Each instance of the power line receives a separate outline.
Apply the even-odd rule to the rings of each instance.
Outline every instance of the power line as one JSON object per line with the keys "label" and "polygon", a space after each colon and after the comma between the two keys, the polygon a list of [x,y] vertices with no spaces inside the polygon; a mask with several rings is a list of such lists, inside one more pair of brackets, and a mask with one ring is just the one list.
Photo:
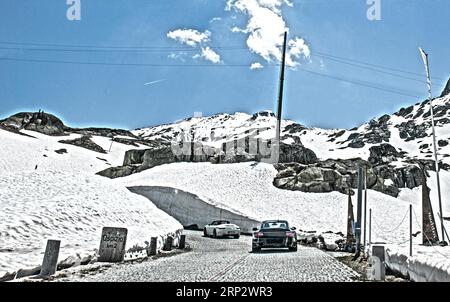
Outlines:
{"label": "power line", "polygon": [[[162,46],[124,46],[110,45],[106,46],[92,45],[84,45],[66,44],[44,43],[34,43],[14,42],[0,41],[0,44],[7,45],[23,46],[27,47],[31,46],[40,47],[48,47],[71,48],[84,48],[97,49],[126,50],[165,50],[170,49],[168,50],[175,49],[195,49],[192,47],[184,47]],[[248,49],[241,46],[228,46],[212,45],[208,47],[219,49]]]}
{"label": "power line", "polygon": [[[401,78],[422,83],[425,83],[425,81],[410,77],[408,77],[397,74],[379,69],[378,68],[365,66],[354,63],[344,61],[339,59],[329,58],[325,58],[328,60],[335,61],[335,62],[352,66],[363,69],[370,70],[376,72],[385,74]],[[324,56],[312,53],[313,56],[324,57]]]}
{"label": "power line", "polygon": [[[24,62],[41,63],[69,64],[74,65],[82,65],[105,66],[118,66],[141,67],[190,67],[194,68],[205,67],[211,67],[215,68],[220,67],[243,67],[248,68],[249,64],[160,64],[138,63],[123,63],[101,62],[90,62],[76,61],[58,60],[36,59],[13,58],[3,57],[0,61]],[[421,98],[419,96],[411,94],[407,91],[403,91],[397,88],[384,86],[374,83],[353,80],[341,77],[317,72],[302,68],[299,68],[299,70],[319,76],[341,81],[357,85],[382,91],[405,96],[417,98]],[[265,66],[269,67],[279,67],[279,64],[272,64]]]}
{"label": "power line", "polygon": [[[8,57],[0,57],[1,62],[2,61],[30,62],[39,63],[52,63],[82,65],[88,65],[111,66],[124,66],[147,67],[244,67],[249,68],[249,64],[161,64],[139,63],[124,63],[102,62],[91,62],[75,61],[59,60],[37,59],[12,58]],[[268,67],[275,67],[281,65],[265,65]]]}
{"label": "power line", "polygon": [[[312,54],[332,60],[337,60],[346,61],[358,64],[381,69],[384,69],[401,73],[403,73],[420,77],[423,77],[423,74],[413,72],[395,68],[390,67],[376,64],[369,63],[357,60],[346,58],[320,52],[314,51]],[[435,79],[440,80],[444,80],[444,79],[437,77],[432,77]]]}
{"label": "power line", "polygon": [[374,89],[387,92],[410,97],[417,98],[421,98],[420,96],[411,94],[409,92],[405,91],[401,92],[400,89],[391,87],[376,85],[369,82],[358,81],[337,76],[329,75],[309,70],[305,69],[299,68],[299,70],[312,74],[323,77],[325,77],[345,82],[357,85]]}
{"label": "power line", "polygon": [[[196,47],[152,46],[124,46],[110,45],[106,46],[92,45],[82,45],[66,44],[18,42],[0,41],[0,45],[13,45],[16,47],[10,47],[0,46],[0,49],[7,50],[37,51],[60,52],[162,52],[171,51],[175,52],[180,51],[197,51]],[[311,55],[327,59],[335,62],[386,74],[403,78],[409,80],[418,81],[420,80],[392,73],[393,72],[402,73],[419,77],[423,76],[422,74],[390,67],[371,63],[338,56],[318,51],[312,51]],[[248,48],[240,46],[209,45],[211,48],[224,51],[239,51],[248,50]],[[444,79],[437,77],[432,78],[439,80],[444,80]],[[383,71],[382,69],[389,70],[390,72]],[[47,47],[45,48],[35,48],[36,47]],[[57,47],[55,48],[47,48],[49,47]],[[29,46],[35,46],[32,48]]]}

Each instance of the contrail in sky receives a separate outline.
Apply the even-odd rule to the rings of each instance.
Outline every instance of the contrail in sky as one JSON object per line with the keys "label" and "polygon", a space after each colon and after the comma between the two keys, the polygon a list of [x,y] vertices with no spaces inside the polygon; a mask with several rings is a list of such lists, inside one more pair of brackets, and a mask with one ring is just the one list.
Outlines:
{"label": "contrail in sky", "polygon": [[165,79],[161,79],[159,80],[153,81],[145,83],[144,86],[152,85],[158,83],[165,81],[167,80]]}

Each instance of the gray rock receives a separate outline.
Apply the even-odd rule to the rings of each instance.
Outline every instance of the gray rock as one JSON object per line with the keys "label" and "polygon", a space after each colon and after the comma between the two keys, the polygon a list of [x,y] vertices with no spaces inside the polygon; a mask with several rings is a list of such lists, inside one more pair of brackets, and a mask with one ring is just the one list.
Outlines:
{"label": "gray rock", "polygon": [[385,143],[375,146],[374,146],[369,149],[370,153],[368,160],[372,165],[376,165],[388,163],[395,161],[399,158],[400,158],[404,157],[404,153],[398,152],[395,147],[389,144]]}
{"label": "gray rock", "polygon": [[60,143],[73,145],[79,147],[80,147],[93,151],[100,153],[106,154],[106,151],[101,147],[92,141],[89,136],[82,136],[82,137],[71,140],[62,140],[58,142]]}
{"label": "gray rock", "polygon": [[58,154],[63,154],[67,153],[67,149],[59,149],[54,151]]}
{"label": "gray rock", "polygon": [[448,145],[449,144],[448,140],[439,140],[438,143],[439,147],[444,147]]}
{"label": "gray rock", "polygon": [[18,270],[16,277],[16,279],[32,276],[39,275],[41,271],[41,266],[36,267],[31,269],[22,269]]}
{"label": "gray rock", "polygon": [[362,148],[366,145],[365,144],[362,140],[355,140],[357,139],[354,140],[348,144],[348,147],[353,148]]}
{"label": "gray rock", "polygon": [[9,272],[5,273],[1,278],[0,276],[0,282],[5,282],[14,280],[16,276],[16,272],[8,273]]}
{"label": "gray rock", "polygon": [[113,179],[128,176],[136,172],[138,167],[136,166],[120,166],[118,167],[112,167],[104,170],[97,173],[95,174],[106,177]]}
{"label": "gray rock", "polygon": [[67,269],[71,267],[78,266],[81,264],[81,259],[78,257],[70,256],[57,264],[57,270],[62,270]]}

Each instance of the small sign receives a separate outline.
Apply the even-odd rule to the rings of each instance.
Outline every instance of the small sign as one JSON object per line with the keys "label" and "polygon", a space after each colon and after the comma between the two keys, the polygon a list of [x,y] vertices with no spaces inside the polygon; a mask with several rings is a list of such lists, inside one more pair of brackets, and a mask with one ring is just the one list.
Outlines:
{"label": "small sign", "polygon": [[102,231],[102,235],[101,240],[99,251],[99,262],[119,262],[123,261],[125,253],[125,249],[127,237],[128,232],[126,228],[104,227]]}

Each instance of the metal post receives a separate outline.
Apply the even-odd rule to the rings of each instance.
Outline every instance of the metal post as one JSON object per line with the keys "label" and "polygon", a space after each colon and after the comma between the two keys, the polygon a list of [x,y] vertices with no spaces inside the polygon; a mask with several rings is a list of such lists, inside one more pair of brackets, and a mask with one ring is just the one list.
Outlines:
{"label": "metal post", "polygon": [[186,235],[182,235],[180,236],[179,249],[185,249],[186,237]]}
{"label": "metal post", "polygon": [[413,250],[413,240],[412,231],[413,233],[412,226],[412,205],[411,203],[409,208],[410,216],[410,230],[409,234],[410,240],[410,255],[412,258]]}
{"label": "metal post", "polygon": [[372,217],[372,209],[369,209],[369,245],[371,245],[371,233]]}
{"label": "metal post", "polygon": [[365,168],[364,173],[364,227],[363,240],[363,244],[364,252],[366,249],[366,238],[367,214],[367,168]]}
{"label": "metal post", "polygon": [[[432,125],[432,129],[433,147],[434,151],[435,165],[437,181],[437,188],[439,204],[439,210],[442,214],[442,207],[441,192],[439,172],[439,165],[437,153],[437,149],[435,129],[434,111],[432,101],[433,101],[432,96],[432,89],[430,73],[428,54],[426,53],[420,48],[420,50],[425,66],[427,78],[428,90],[431,118]],[[445,235],[443,218],[442,215],[440,221],[441,225],[442,241],[446,242],[445,241]]]}
{"label": "metal post", "polygon": [[362,204],[363,206],[362,199],[363,177],[363,170],[361,166],[359,166],[358,171],[358,192],[357,199],[358,197],[357,204],[357,217],[355,229],[356,241],[356,252],[358,256],[361,250],[361,231],[362,209]]}
{"label": "metal post", "polygon": [[[448,241],[450,242],[450,239],[448,234],[444,226],[444,231],[446,235]],[[438,213],[439,216],[442,216],[440,215],[442,214]]]}

